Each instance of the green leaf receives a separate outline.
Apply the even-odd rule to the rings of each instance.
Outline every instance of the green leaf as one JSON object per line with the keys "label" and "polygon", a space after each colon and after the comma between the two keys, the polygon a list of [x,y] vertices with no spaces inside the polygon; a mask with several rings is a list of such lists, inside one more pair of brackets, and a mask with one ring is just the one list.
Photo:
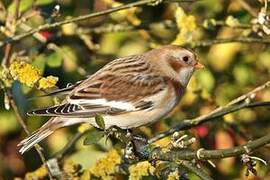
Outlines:
{"label": "green leaf", "polygon": [[84,138],[84,140],[83,144],[86,145],[91,145],[97,143],[100,139],[104,137],[105,133],[104,135],[104,131],[99,131],[95,129],[92,130],[87,133],[85,140]]}
{"label": "green leaf", "polygon": [[40,55],[38,56],[33,60],[32,65],[40,70],[41,74],[43,74],[44,73],[46,60],[44,56],[45,55]]}
{"label": "green leaf", "polygon": [[50,55],[49,56],[47,60],[47,65],[51,67],[57,67],[61,66],[62,62],[62,58],[63,59],[61,54],[58,52],[56,51]]}
{"label": "green leaf", "polygon": [[252,72],[252,68],[244,64],[238,64],[237,66],[236,64],[233,70],[233,73],[234,77],[239,85],[245,86],[249,84],[250,83],[254,82],[256,79],[256,78],[253,71]]}
{"label": "green leaf", "polygon": [[[31,8],[31,7],[33,4],[34,0],[21,0],[20,5],[20,10],[18,11],[23,12],[27,10],[27,9]],[[35,3],[35,5],[39,6],[40,5],[45,5],[49,4],[53,2],[53,0],[36,0]],[[14,13],[15,11],[15,1],[14,1],[9,5],[8,10],[9,12]]]}
{"label": "green leaf", "polygon": [[205,70],[198,71],[197,76],[198,81],[200,84],[202,88],[203,89],[209,91],[207,92],[211,92],[215,86],[215,80],[213,75],[210,71],[205,69]]}
{"label": "green leaf", "polygon": [[96,114],[95,118],[96,124],[97,124],[99,128],[105,130],[105,123],[103,118],[100,114]]}

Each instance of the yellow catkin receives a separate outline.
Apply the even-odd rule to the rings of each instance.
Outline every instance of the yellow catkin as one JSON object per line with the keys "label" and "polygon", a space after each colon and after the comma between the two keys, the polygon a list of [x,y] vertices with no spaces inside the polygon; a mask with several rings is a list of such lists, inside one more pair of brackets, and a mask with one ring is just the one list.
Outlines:
{"label": "yellow catkin", "polygon": [[11,75],[14,80],[17,80],[22,83],[30,87],[32,87],[41,77],[40,71],[36,68],[30,64],[27,63],[22,61],[13,61],[10,66],[9,69]]}
{"label": "yellow catkin", "polygon": [[90,170],[91,175],[95,176],[95,177],[107,180],[115,179],[114,176],[114,174],[116,174],[118,170],[118,167],[117,167],[120,163],[121,162],[121,158],[117,151],[113,149],[114,150],[110,150],[106,156],[97,161],[93,167]]}
{"label": "yellow catkin", "polygon": [[129,169],[130,176],[129,177],[130,180],[140,180],[145,176],[154,175],[155,170],[155,166],[154,168],[148,161],[142,161],[144,162],[140,162],[136,164],[130,166]]}
{"label": "yellow catkin", "polygon": [[46,89],[50,88],[55,87],[56,84],[58,80],[58,78],[53,76],[49,76],[47,77],[42,77],[38,82],[38,89]]}

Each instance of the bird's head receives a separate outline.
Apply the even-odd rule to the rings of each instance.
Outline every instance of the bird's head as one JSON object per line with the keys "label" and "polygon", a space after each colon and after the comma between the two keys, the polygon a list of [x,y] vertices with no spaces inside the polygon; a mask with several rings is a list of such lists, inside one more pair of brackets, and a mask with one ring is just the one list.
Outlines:
{"label": "bird's head", "polygon": [[169,45],[163,47],[158,50],[160,50],[158,54],[160,55],[159,59],[163,70],[168,76],[180,82],[182,86],[186,87],[194,71],[194,70],[199,69],[204,67],[203,65],[198,62],[198,59],[195,53],[190,50],[174,45]]}

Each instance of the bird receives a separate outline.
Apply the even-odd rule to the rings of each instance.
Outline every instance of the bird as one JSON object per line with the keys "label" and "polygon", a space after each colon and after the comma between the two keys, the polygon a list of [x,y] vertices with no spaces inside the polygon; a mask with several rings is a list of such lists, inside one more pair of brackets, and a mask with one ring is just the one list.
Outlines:
{"label": "bird", "polygon": [[99,114],[104,118],[105,129],[116,126],[122,129],[130,129],[154,123],[169,114],[172,110],[179,102],[184,93],[190,79],[194,71],[204,67],[198,60],[197,56],[193,51],[177,45],[166,45],[159,48],[153,49],[141,54],[118,58],[108,63],[95,73],[84,80],[80,81],[74,85],[52,93],[50,94],[57,94],[59,93],[67,95],[61,104],[30,111],[27,114],[31,116],[50,116],[51,118],[42,126],[28,137],[20,142],[17,146],[20,146],[19,152],[22,154],[47,137],[57,130],[64,127],[82,123],[89,123],[95,127],[99,127],[95,120],[95,115]]}

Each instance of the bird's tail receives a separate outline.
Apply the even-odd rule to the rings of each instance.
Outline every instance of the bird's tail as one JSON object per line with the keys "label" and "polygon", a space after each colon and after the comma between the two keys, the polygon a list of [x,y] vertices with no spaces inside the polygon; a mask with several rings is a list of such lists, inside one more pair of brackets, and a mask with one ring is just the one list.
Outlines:
{"label": "bird's tail", "polygon": [[71,125],[79,123],[84,122],[82,119],[78,119],[72,120],[74,119],[69,119],[58,117],[53,117],[40,128],[34,132],[28,137],[20,142],[18,145],[18,146],[22,146],[21,147],[19,151],[22,155],[24,153],[33,147],[33,146],[41,141],[50,135],[55,131],[60,128]]}

